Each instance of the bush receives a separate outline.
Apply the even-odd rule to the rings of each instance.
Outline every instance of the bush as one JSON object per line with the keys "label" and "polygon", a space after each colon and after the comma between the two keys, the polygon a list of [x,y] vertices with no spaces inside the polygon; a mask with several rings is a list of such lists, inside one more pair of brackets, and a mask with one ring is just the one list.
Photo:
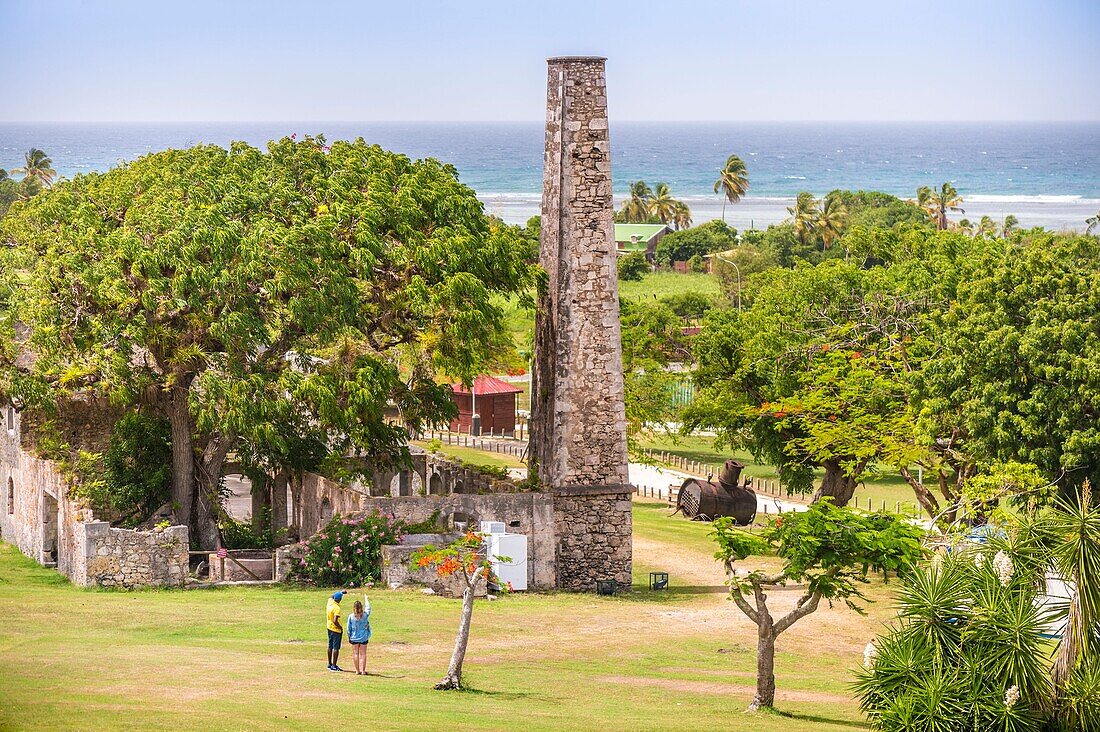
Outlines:
{"label": "bush", "polygon": [[170,427],[167,420],[140,412],[132,412],[121,417],[114,425],[107,449],[103,454],[81,453],[77,461],[77,472],[83,477],[75,493],[87,500],[95,511],[108,512],[119,517],[113,523],[128,527],[139,525],[171,499],[171,456]]}
{"label": "bush", "polygon": [[714,220],[689,229],[677,231],[667,234],[658,241],[655,252],[655,261],[661,266],[669,266],[676,261],[688,261],[694,256],[700,256],[733,248],[737,243],[737,231],[720,220]]}
{"label": "bush", "polygon": [[1009,553],[984,547],[970,551],[955,551],[937,559],[935,563],[904,578],[900,592],[900,624],[866,648],[864,669],[859,673],[856,688],[863,709],[878,730],[939,730],[965,732],[976,729],[1037,730],[1040,719],[1037,711],[1051,695],[1043,640],[1044,612],[1036,602],[1037,574],[1021,565],[1013,568]]}
{"label": "bush", "polygon": [[688,266],[691,271],[697,273],[705,273],[707,270],[706,260],[699,254],[695,254],[688,259]]}
{"label": "bush", "polygon": [[406,532],[404,523],[376,513],[352,519],[336,516],[318,533],[303,542],[305,551],[304,556],[292,573],[293,577],[326,586],[358,586],[378,580],[381,575],[381,546],[399,544]]}
{"label": "bush", "polygon": [[[265,506],[262,510],[264,512],[262,524],[265,528],[257,532],[250,521],[238,521],[226,515],[218,524],[222,534],[223,545],[228,549],[236,550],[243,549],[274,549],[278,537],[272,526],[271,515],[271,509]],[[282,529],[279,533],[285,533],[286,529]]]}
{"label": "bush", "polygon": [[619,279],[622,281],[639,281],[652,270],[643,252],[633,252],[619,257],[617,265]]}

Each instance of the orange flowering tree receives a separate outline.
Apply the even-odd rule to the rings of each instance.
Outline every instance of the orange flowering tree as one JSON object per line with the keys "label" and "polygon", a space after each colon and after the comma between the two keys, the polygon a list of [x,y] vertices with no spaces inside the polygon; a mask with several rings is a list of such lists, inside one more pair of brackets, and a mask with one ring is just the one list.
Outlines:
{"label": "orange flowering tree", "polygon": [[[469,530],[461,537],[447,546],[439,548],[429,544],[413,554],[410,560],[418,567],[424,569],[434,567],[440,577],[461,576],[465,585],[462,598],[462,613],[453,651],[447,673],[434,688],[438,690],[456,690],[462,688],[461,680],[462,668],[468,642],[476,592],[480,585],[487,584],[493,576],[490,562],[484,547],[485,535]],[[499,557],[504,561],[509,561],[508,557]]]}

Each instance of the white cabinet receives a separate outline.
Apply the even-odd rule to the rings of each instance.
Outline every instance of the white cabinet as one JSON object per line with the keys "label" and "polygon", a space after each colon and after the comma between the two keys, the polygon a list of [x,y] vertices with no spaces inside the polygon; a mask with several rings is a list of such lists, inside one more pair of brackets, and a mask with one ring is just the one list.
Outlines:
{"label": "white cabinet", "polygon": [[[527,589],[528,579],[527,535],[521,534],[492,533],[486,536],[486,542],[488,557],[493,570],[502,585],[510,583],[512,590],[519,591]],[[507,557],[507,561],[502,560],[503,557]]]}

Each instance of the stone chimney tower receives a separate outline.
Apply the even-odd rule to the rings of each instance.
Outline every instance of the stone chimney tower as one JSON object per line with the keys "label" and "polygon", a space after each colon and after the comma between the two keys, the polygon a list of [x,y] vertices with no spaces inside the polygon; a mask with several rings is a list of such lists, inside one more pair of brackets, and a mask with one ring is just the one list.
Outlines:
{"label": "stone chimney tower", "polygon": [[594,590],[596,581],[614,579],[622,586],[631,583],[631,526],[618,294],[604,57],[562,57],[549,59],[543,195],[541,214],[540,263],[549,276],[536,313],[535,358],[532,389],[531,458],[540,484],[554,493],[558,586],[567,589]]}

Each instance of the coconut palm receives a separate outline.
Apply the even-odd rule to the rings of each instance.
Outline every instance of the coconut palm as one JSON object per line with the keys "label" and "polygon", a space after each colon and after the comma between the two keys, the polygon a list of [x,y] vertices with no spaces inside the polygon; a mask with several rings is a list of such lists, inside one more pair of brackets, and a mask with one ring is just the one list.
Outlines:
{"label": "coconut palm", "polygon": [[1100,226],[1100,211],[1098,211],[1096,215],[1088,218],[1085,222],[1087,226],[1085,233],[1090,235],[1093,231],[1093,230]]}
{"label": "coconut palm", "polygon": [[34,180],[49,188],[56,173],[52,166],[52,160],[40,149],[32,148],[25,155],[25,166],[13,169],[12,173],[24,175],[24,179]]}
{"label": "coconut palm", "polygon": [[786,208],[792,217],[795,231],[801,244],[805,246],[809,238],[815,230],[819,216],[818,207],[818,202],[810,192],[800,192],[797,197],[795,206]]}
{"label": "coconut palm", "polygon": [[963,202],[954,186],[949,183],[944,182],[938,191],[925,186],[919,188],[917,202],[928,214],[939,230],[948,229],[949,223],[947,216],[948,211],[966,212],[959,206]]}
{"label": "coconut palm", "polygon": [[673,219],[673,225],[678,230],[690,228],[692,221],[691,209],[683,202],[678,200],[675,203],[675,211]]}
{"label": "coconut palm", "polygon": [[993,237],[997,235],[997,226],[993,219],[987,215],[983,215],[978,224],[975,235]]}
{"label": "coconut palm", "polygon": [[962,218],[957,224],[958,229],[964,233],[969,235],[973,235],[973,223],[967,218]]}
{"label": "coconut palm", "polygon": [[655,185],[649,204],[650,205],[649,212],[650,216],[665,224],[673,222],[676,212],[677,204],[681,203],[672,197],[669,186],[665,182],[660,182]]}
{"label": "coconut palm", "polygon": [[623,220],[627,223],[644,223],[649,222],[653,192],[644,181],[636,181],[630,184],[630,198],[625,202],[621,211]]}
{"label": "coconut palm", "polygon": [[722,218],[725,222],[725,206],[727,201],[732,204],[740,200],[746,193],[749,188],[748,171],[742,159],[736,155],[730,155],[720,172],[718,180],[714,183],[714,193],[722,192],[723,196]]}
{"label": "coconut palm", "polygon": [[821,203],[821,207],[814,225],[821,237],[823,251],[829,249],[834,241],[841,233],[848,220],[848,211],[842,202],[836,196],[826,196]]}
{"label": "coconut palm", "polygon": [[1018,218],[1011,214],[1004,217],[1001,229],[1001,234],[1002,238],[1006,238],[1018,229],[1019,223]]}

